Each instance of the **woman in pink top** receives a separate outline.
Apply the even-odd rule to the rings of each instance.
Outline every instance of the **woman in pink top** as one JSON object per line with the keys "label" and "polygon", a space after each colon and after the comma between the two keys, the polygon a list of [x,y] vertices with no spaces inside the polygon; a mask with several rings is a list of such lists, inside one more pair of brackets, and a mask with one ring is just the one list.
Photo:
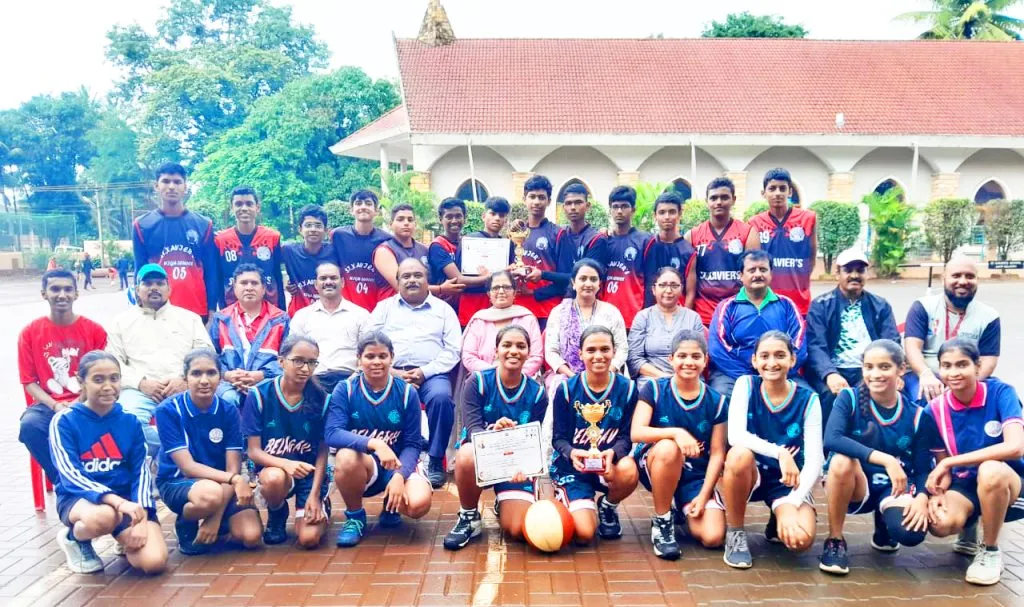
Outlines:
{"label": "woman in pink top", "polygon": [[530,337],[530,354],[523,368],[523,373],[527,376],[533,377],[537,375],[543,362],[543,346],[541,333],[537,319],[526,307],[514,305],[515,291],[513,279],[509,272],[501,271],[491,275],[486,288],[492,306],[474,314],[463,332],[462,361],[463,365],[470,373],[495,367],[495,342],[498,331],[507,325],[516,324],[526,329]]}

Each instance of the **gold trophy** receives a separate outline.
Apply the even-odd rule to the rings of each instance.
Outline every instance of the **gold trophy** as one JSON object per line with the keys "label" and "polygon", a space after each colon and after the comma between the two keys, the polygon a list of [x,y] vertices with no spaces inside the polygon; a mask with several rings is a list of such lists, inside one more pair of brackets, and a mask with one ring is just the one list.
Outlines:
{"label": "gold trophy", "polygon": [[526,291],[525,279],[524,281],[526,269],[523,259],[525,252],[524,244],[530,233],[530,230],[525,220],[520,219],[514,219],[509,225],[506,231],[508,238],[516,245],[514,251],[515,257],[512,272],[519,282],[520,290]]}
{"label": "gold trophy", "polygon": [[604,472],[604,461],[598,446],[603,432],[598,425],[612,405],[610,399],[601,403],[595,403],[581,404],[579,400],[574,403],[574,408],[589,424],[586,430],[586,437],[592,446],[584,460],[584,472]]}

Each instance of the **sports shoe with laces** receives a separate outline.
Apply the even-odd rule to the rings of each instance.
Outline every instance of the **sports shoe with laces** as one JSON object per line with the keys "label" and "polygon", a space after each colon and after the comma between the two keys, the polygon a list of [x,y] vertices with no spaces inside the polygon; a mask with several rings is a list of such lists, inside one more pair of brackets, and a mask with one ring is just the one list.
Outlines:
{"label": "sports shoe with laces", "polygon": [[464,547],[474,538],[481,534],[482,526],[481,516],[478,510],[466,511],[459,510],[457,521],[452,530],[445,536],[443,544],[445,549],[450,550],[458,550]]}
{"label": "sports shoe with laces", "polygon": [[993,585],[999,582],[1003,568],[1003,562],[1001,550],[989,550],[983,548],[974,558],[966,573],[965,580],[969,583],[986,586]]}
{"label": "sports shoe with laces", "polygon": [[871,545],[875,550],[889,553],[898,551],[901,545],[890,536],[887,525],[881,513],[876,510],[874,514],[874,532],[871,539]]}
{"label": "sports shoe with laces", "polygon": [[769,519],[766,525],[765,532],[764,532],[766,540],[770,543],[781,544],[782,541],[778,534],[777,521],[774,512],[770,512]]}
{"label": "sports shoe with laces", "polygon": [[953,545],[954,552],[968,556],[975,556],[985,549],[983,545],[978,539],[978,523],[976,519],[974,522],[968,525],[958,534],[956,542]]}
{"label": "sports shoe with laces", "polygon": [[353,512],[346,511],[345,513],[347,518],[337,536],[336,545],[340,547],[350,547],[355,546],[360,542],[363,537],[366,525],[366,514],[365,509],[361,509]]}
{"label": "sports shoe with laces", "polygon": [[676,537],[674,517],[670,511],[668,518],[664,518],[656,516],[652,518],[651,534],[651,538],[654,554],[660,558],[667,560],[677,560],[681,555],[680,548]]}
{"label": "sports shoe with laces", "polygon": [[268,510],[267,525],[263,535],[264,544],[273,545],[284,543],[287,539],[286,525],[289,515],[289,505],[286,500],[277,510]]}
{"label": "sports shoe with laces", "polygon": [[621,525],[616,507],[607,502],[606,496],[602,495],[597,499],[598,520],[599,518],[598,532],[599,536],[604,539],[617,539],[621,537],[622,533]]}
{"label": "sports shoe with laces", "polygon": [[823,551],[819,561],[819,569],[825,572],[840,575],[845,575],[849,573],[849,560],[847,552],[847,544],[845,539],[827,538],[824,543]]}
{"label": "sports shoe with laces", "polygon": [[442,458],[430,456],[427,471],[427,479],[435,490],[442,487],[446,480],[446,474],[444,470],[443,462]]}
{"label": "sports shoe with laces", "polygon": [[60,526],[57,531],[56,542],[66,556],[66,564],[72,572],[80,574],[89,574],[103,571],[105,565],[93,548],[91,541],[81,542],[69,537],[69,529],[64,526]]}
{"label": "sports shoe with laces", "polygon": [[744,529],[731,529],[727,531],[723,559],[725,563],[731,567],[741,569],[746,569],[752,567],[752,557],[749,548],[746,535]]}
{"label": "sports shoe with laces", "polygon": [[402,521],[401,514],[397,512],[391,512],[387,510],[387,500],[385,499],[382,506],[382,510],[377,522],[381,528],[392,529],[401,526]]}

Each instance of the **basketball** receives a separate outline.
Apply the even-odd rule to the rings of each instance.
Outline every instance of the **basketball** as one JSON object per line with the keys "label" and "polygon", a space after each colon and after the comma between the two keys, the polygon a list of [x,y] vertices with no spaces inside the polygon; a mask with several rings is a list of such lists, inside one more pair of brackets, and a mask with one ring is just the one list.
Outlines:
{"label": "basketball", "polygon": [[528,543],[535,548],[544,552],[556,552],[567,545],[571,540],[574,534],[574,525],[573,520],[568,510],[561,502],[551,499],[539,500],[528,508],[523,527],[523,533]]}

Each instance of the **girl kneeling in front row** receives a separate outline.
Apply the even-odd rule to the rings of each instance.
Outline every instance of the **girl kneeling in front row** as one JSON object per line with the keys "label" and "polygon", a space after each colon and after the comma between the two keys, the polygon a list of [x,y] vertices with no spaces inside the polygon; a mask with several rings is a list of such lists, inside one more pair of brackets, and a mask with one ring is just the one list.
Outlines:
{"label": "girl kneeling in front row", "polygon": [[728,418],[728,439],[732,446],[727,456],[723,481],[723,495],[726,507],[727,529],[724,559],[727,565],[737,568],[752,567],[752,559],[743,527],[747,502],[754,500],[764,501],[771,511],[765,534],[769,542],[781,542],[791,551],[805,551],[812,545],[815,537],[815,515],[811,492],[823,466],[821,410],[817,395],[810,389],[787,379],[787,374],[797,360],[790,336],[779,331],[767,331],[757,342],[752,363],[759,376],[743,376],[737,381],[730,403]]}
{"label": "girl kneeling in front row", "polygon": [[639,399],[632,423],[631,438],[638,443],[636,457],[640,464],[640,482],[652,492],[655,514],[652,520],[651,537],[655,555],[668,560],[678,559],[681,554],[675,534],[673,507],[685,518],[689,534],[707,548],[721,546],[725,535],[725,511],[715,488],[726,458],[727,410],[725,399],[701,381],[701,375],[707,363],[707,344],[702,331],[683,330],[674,338],[669,359],[674,371],[673,376],[641,383]]}
{"label": "girl kneeling in front row", "polygon": [[[444,539],[444,547],[449,550],[459,550],[481,533],[481,517],[478,504],[482,491],[476,480],[476,465],[471,437],[478,432],[488,430],[500,430],[532,422],[541,422],[546,412],[548,400],[541,384],[523,374],[523,367],[529,357],[531,346],[529,333],[522,326],[510,325],[498,331],[496,338],[496,367],[472,373],[464,384],[462,408],[463,428],[459,436],[455,470],[455,477],[461,507],[456,524]],[[519,472],[513,479],[493,485],[500,527],[514,540],[523,538],[523,524],[527,509],[536,500],[534,483]]]}
{"label": "girl kneeling in front row", "polygon": [[346,506],[346,520],[337,537],[337,546],[356,546],[364,536],[367,520],[362,498],[383,494],[384,502],[379,521],[380,527],[393,528],[401,525],[401,514],[418,519],[430,511],[432,488],[418,465],[424,446],[421,430],[421,404],[416,390],[404,381],[391,375],[393,344],[383,332],[373,332],[358,341],[357,354],[361,372],[336,386],[329,405],[326,426],[326,443],[337,450],[334,479]]}
{"label": "girl kneeling in front row", "polygon": [[[585,370],[557,386],[553,404],[553,446],[555,451],[549,473],[574,520],[576,541],[582,545],[591,541],[596,531],[603,539],[617,539],[622,533],[617,510],[618,504],[635,490],[638,480],[638,473],[635,461],[630,455],[631,444],[630,426],[637,399],[634,382],[610,370],[615,352],[612,332],[604,326],[596,325],[585,328],[580,337],[580,355]],[[587,430],[591,424],[582,417],[582,408],[594,404],[603,406],[603,416],[598,424],[600,436],[597,446],[602,469],[586,471],[586,462],[591,456]],[[596,493],[603,493],[595,501]]]}
{"label": "girl kneeling in front row", "polygon": [[1024,472],[1024,433],[1021,402],[1014,388],[994,378],[979,381],[980,359],[979,351],[974,341],[957,338],[940,345],[938,356],[941,380],[949,388],[927,406],[922,428],[927,434],[938,464],[927,477],[926,486],[929,493],[930,532],[939,537],[951,536],[974,524],[980,515],[984,544],[967,570],[966,581],[977,585],[993,585],[999,581],[1003,567],[1003,559],[997,543],[1003,523],[1024,519],[1024,497],[1021,492]]}
{"label": "girl kneeling in front row", "polygon": [[93,351],[84,355],[79,362],[78,375],[84,402],[75,403],[55,414],[50,425],[50,448],[60,481],[55,483],[59,518],[67,526],[58,528],[57,542],[66,555],[68,568],[77,573],[97,573],[105,567],[91,545],[91,539],[109,534],[122,546],[129,565],[151,575],[163,571],[167,560],[167,549],[156,514],[156,505],[152,496],[152,482],[143,430],[135,416],[125,413],[117,401],[120,391],[120,366],[115,357],[102,351]]}
{"label": "girl kneeling in front row", "polygon": [[309,549],[318,547],[330,521],[330,502],[328,498],[331,482],[327,477],[328,450],[324,441],[324,423],[328,397],[312,378],[319,354],[318,344],[309,337],[293,334],[281,344],[279,357],[282,375],[261,382],[248,391],[242,413],[242,432],[248,439],[248,454],[256,468],[261,495],[267,503],[268,517],[263,539],[266,544],[280,544],[287,540],[286,525],[289,515],[288,498],[294,495],[296,504],[295,529],[298,546]]}
{"label": "girl kneeling in front row", "polygon": [[175,526],[180,552],[187,555],[203,554],[223,535],[249,548],[261,546],[262,521],[253,504],[253,492],[247,480],[240,474],[243,445],[238,407],[215,396],[222,372],[218,354],[211,349],[197,349],[185,356],[184,373],[188,390],[162,401],[155,414],[161,443],[157,482],[161,497],[169,509],[177,514]]}
{"label": "girl kneeling in front row", "polygon": [[825,432],[825,448],[831,452],[826,482],[829,530],[818,567],[824,572],[844,575],[849,572],[847,545],[843,535],[843,528],[847,514],[873,513],[875,530],[870,544],[878,551],[893,552],[902,545],[915,546],[924,540],[928,522],[928,496],[923,485],[930,467],[931,454],[918,429],[924,410],[899,393],[901,378],[906,369],[904,352],[896,342],[886,339],[871,342],[864,351],[862,364],[863,382],[855,388],[841,391],[835,401]]}

